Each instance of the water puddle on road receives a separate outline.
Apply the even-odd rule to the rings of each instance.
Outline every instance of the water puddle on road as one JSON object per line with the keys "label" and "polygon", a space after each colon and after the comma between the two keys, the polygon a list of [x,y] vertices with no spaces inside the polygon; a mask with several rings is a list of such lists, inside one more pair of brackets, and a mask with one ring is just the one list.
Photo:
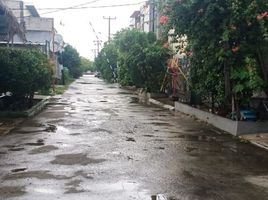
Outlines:
{"label": "water puddle on road", "polygon": [[26,171],[28,169],[26,168],[19,168],[11,170],[11,172],[15,173],[20,172]]}
{"label": "water puddle on road", "polygon": [[54,160],[50,162],[51,164],[66,165],[82,165],[97,164],[101,163],[106,161],[106,159],[100,159],[90,158],[85,154],[81,153],[79,154],[65,154],[57,155]]}

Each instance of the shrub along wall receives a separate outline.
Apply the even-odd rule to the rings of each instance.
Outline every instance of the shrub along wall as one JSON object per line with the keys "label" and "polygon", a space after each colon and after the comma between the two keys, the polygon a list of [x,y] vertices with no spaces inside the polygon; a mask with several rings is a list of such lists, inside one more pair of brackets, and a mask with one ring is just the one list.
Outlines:
{"label": "shrub along wall", "polygon": [[0,93],[4,93],[9,92],[12,94],[9,101],[15,102],[19,102],[25,104],[26,102],[29,107],[33,102],[34,92],[40,90],[49,89],[51,85],[52,67],[49,62],[45,54],[36,51],[24,50],[12,49],[0,48]]}

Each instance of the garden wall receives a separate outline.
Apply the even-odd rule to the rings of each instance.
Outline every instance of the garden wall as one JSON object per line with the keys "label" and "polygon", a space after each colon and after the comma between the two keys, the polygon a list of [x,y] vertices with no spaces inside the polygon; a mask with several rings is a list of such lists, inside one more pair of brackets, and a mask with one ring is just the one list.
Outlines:
{"label": "garden wall", "polygon": [[232,134],[236,136],[248,134],[264,133],[268,132],[268,122],[251,122],[239,121],[235,121],[204,111],[198,109],[185,104],[179,102],[175,102],[175,111],[178,111],[195,117],[212,125],[222,130]]}

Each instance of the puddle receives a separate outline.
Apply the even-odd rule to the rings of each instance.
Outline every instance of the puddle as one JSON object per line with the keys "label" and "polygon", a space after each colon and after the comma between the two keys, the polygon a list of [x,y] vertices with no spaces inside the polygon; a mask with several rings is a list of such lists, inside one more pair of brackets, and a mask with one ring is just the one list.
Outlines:
{"label": "puddle", "polygon": [[45,146],[31,150],[32,151],[28,154],[39,154],[46,153],[56,150],[60,149],[59,148],[52,145],[47,145],[49,146]]}
{"label": "puddle", "polygon": [[80,133],[73,133],[69,135],[73,136],[77,136],[82,134]]}
{"label": "puddle", "polygon": [[126,141],[132,142],[136,142],[137,141],[133,138],[127,138]]}
{"label": "puddle", "polygon": [[82,82],[77,82],[77,84],[90,85],[94,83]]}
{"label": "puddle", "polygon": [[147,123],[150,124],[158,126],[171,126],[170,123],[162,122],[155,122],[151,123]]}
{"label": "puddle", "polygon": [[33,171],[23,172],[11,174],[6,175],[3,179],[6,180],[11,180],[24,179],[35,178],[43,180],[49,179],[62,180],[68,179],[70,178],[62,175],[54,175],[49,173],[49,171],[44,171],[40,170],[42,171]]}
{"label": "puddle", "polygon": [[107,160],[103,159],[100,159],[88,158],[86,154],[82,154],[82,153],[80,154],[67,154],[57,155],[54,160],[50,162],[51,164],[66,165],[83,165],[94,164],[98,164],[103,162]]}
{"label": "puddle", "polygon": [[155,137],[154,135],[153,135],[142,135],[145,137],[150,137],[148,138]]}
{"label": "puddle", "polygon": [[155,147],[155,149],[164,150],[166,149],[163,147]]}
{"label": "puddle", "polygon": [[98,133],[99,132],[103,132],[107,133],[112,134],[112,131],[100,128],[95,128],[97,129],[93,129],[90,131]]}
{"label": "puddle", "polygon": [[15,173],[20,172],[26,171],[28,169],[26,168],[19,168],[11,170],[11,172]]}
{"label": "puddle", "polygon": [[43,146],[45,143],[42,141],[38,141],[35,143],[25,143],[25,145],[30,146]]}
{"label": "puddle", "polygon": [[22,151],[26,149],[24,148],[12,148],[8,150],[10,151],[14,151],[14,152],[18,151]]}

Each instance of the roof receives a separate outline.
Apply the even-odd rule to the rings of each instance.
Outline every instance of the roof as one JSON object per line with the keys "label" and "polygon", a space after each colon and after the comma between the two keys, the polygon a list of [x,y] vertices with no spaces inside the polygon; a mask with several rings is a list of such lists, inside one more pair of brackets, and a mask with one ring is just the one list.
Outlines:
{"label": "roof", "polygon": [[140,11],[134,11],[132,15],[131,14],[130,18],[136,18],[140,16]]}
{"label": "roof", "polygon": [[35,7],[36,6],[30,5],[26,5],[26,7],[29,11],[32,17],[40,17],[39,13],[38,12]]}

